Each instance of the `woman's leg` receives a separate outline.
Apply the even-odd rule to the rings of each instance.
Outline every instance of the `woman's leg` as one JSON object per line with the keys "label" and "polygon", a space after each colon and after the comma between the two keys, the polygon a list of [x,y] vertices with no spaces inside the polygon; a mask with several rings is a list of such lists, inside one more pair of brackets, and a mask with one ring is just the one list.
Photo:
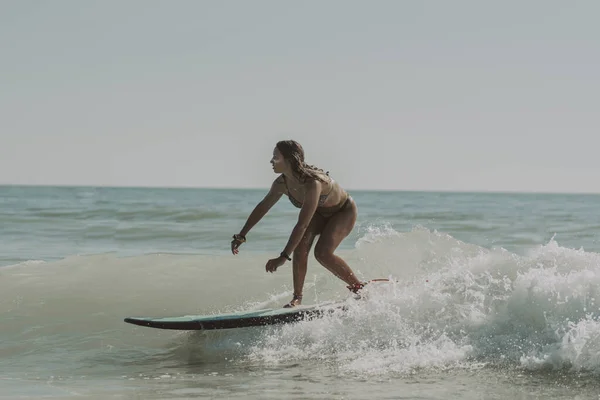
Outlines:
{"label": "woman's leg", "polygon": [[354,227],[357,217],[358,211],[355,202],[351,199],[349,204],[340,211],[329,218],[324,226],[319,239],[315,247],[315,257],[319,263],[349,285],[356,287],[361,284],[347,263],[338,256],[333,253],[344,238],[348,236]]}
{"label": "woman's leg", "polygon": [[307,270],[308,257],[313,243],[316,237],[322,230],[325,222],[323,217],[317,214],[315,214],[299,244],[294,251],[292,264],[293,274],[294,297],[290,303],[285,306],[295,306],[301,304],[304,283]]}

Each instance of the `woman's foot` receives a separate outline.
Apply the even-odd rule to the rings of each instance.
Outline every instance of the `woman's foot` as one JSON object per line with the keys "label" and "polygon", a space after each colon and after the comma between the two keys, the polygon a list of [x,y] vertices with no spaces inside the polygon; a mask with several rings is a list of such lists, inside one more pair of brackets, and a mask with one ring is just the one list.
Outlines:
{"label": "woman's foot", "polygon": [[368,282],[360,282],[352,285],[348,285],[347,288],[354,294],[354,298],[357,300],[362,298],[360,291],[361,293],[361,291]]}
{"label": "woman's foot", "polygon": [[355,294],[359,294],[357,293],[368,283],[366,282],[360,282],[352,285],[348,285],[347,288],[352,292]]}
{"label": "woman's foot", "polygon": [[283,306],[283,308],[292,308],[300,305],[302,300],[302,295],[293,294],[293,299],[288,303]]}

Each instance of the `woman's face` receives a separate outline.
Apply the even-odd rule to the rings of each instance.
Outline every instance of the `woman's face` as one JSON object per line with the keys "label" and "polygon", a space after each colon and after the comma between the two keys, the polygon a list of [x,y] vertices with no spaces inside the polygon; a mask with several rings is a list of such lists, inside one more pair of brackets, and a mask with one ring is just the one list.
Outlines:
{"label": "woman's face", "polygon": [[273,156],[270,162],[275,173],[279,174],[284,172],[287,168],[287,162],[279,150],[278,150],[276,146],[273,151]]}

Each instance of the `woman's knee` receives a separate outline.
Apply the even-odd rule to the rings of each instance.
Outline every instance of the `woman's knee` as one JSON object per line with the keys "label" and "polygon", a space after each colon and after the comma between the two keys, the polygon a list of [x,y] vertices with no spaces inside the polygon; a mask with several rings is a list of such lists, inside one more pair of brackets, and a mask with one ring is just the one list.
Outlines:
{"label": "woman's knee", "polygon": [[329,263],[333,256],[333,252],[331,248],[328,246],[321,244],[317,243],[314,250],[314,254],[315,258],[318,262],[322,264],[326,264]]}
{"label": "woman's knee", "polygon": [[310,251],[310,247],[300,246],[294,250],[293,254],[293,258],[295,261],[306,262],[307,262],[308,258],[308,255]]}

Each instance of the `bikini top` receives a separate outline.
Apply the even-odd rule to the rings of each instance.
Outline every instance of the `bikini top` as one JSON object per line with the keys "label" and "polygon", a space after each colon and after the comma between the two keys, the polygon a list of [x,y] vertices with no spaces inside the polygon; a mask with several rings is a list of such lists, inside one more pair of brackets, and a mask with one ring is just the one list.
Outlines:
{"label": "bikini top", "polygon": [[[288,197],[290,201],[294,206],[298,208],[302,208],[303,203],[294,198],[291,194],[286,180],[285,175],[282,175],[288,193]],[[329,195],[333,190],[333,186],[332,184],[330,190],[327,194],[323,194],[319,196],[318,207],[322,207],[325,203]],[[327,175],[328,176],[330,181],[328,182],[331,184],[333,183],[333,179]]]}

